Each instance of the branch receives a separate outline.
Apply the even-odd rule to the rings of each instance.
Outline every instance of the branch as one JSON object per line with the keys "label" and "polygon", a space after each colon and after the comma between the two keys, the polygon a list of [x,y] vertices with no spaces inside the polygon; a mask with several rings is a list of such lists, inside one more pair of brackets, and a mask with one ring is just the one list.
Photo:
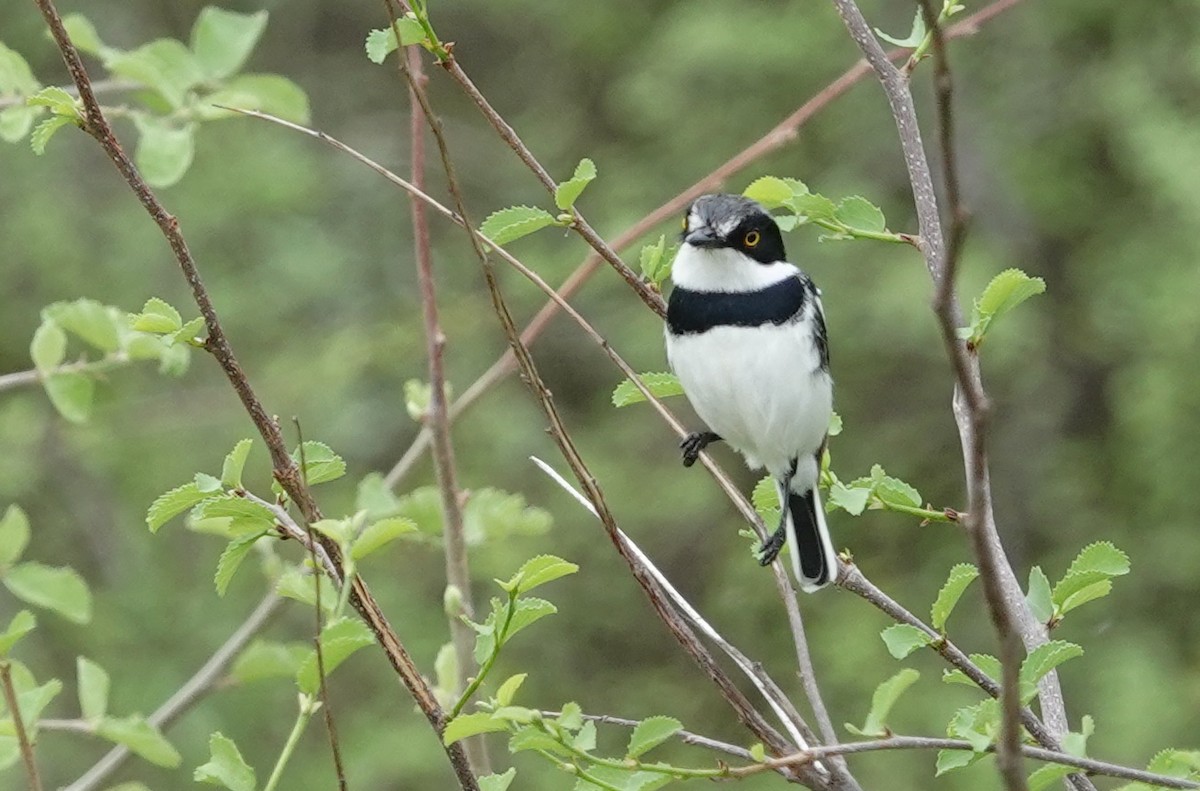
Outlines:
{"label": "branch", "polygon": [[[730,755],[749,761],[754,761],[753,755],[746,748],[724,742],[684,730],[678,730],[673,736],[685,744],[701,747]],[[594,715],[584,713],[580,715],[584,720],[588,720],[602,724],[612,724],[627,727],[636,727],[641,721],[608,715]],[[548,711],[541,711],[542,716],[548,718],[558,718],[562,712]]]}
{"label": "branch", "polygon": [[10,713],[23,764],[26,772],[28,784],[30,791],[42,791],[42,786],[30,738],[23,720],[12,679],[10,662],[3,660],[0,664],[0,686],[7,709]]}
{"label": "branch", "polygon": [[[274,475],[309,523],[320,521],[322,514],[286,448],[279,426],[269,415],[255,394],[223,331],[210,297],[202,281],[195,261],[181,232],[178,219],[169,213],[143,179],[115,136],[95,96],[88,74],[52,0],[35,0],[61,53],[84,106],[83,129],[99,143],[166,238],[190,287],[207,329],[205,347],[218,362],[266,444],[271,455]],[[352,581],[351,603],[369,625],[392,665],[435,730],[440,734],[445,727],[445,715],[429,687],[382,612],[362,577],[356,574]],[[479,785],[470,770],[463,747],[455,743],[444,748],[464,791],[477,791]],[[321,535],[319,539],[332,560],[335,571],[341,567],[339,550],[334,542]]]}
{"label": "branch", "polygon": [[[127,80],[110,79],[108,80],[97,80],[92,83],[92,88],[95,93],[120,92],[140,89],[143,85]],[[19,96],[0,97],[0,110],[15,106],[25,105],[28,96]],[[62,90],[73,96],[79,96],[78,88],[74,85],[60,86]]]}
{"label": "branch", "polygon": [[96,360],[90,360],[82,359],[76,362],[63,364],[44,371],[33,369],[0,375],[0,392],[25,386],[43,383],[49,377],[64,373],[99,373],[114,367],[132,362],[125,352],[117,352]]}

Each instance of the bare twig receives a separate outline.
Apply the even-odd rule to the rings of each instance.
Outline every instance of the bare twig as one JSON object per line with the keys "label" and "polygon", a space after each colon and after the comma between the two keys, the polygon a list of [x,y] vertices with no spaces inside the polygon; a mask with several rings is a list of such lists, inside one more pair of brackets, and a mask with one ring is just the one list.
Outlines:
{"label": "bare twig", "polygon": [[33,748],[19,705],[12,679],[10,662],[0,659],[0,684],[7,709],[11,715],[21,757],[25,770],[30,791],[41,791],[42,786]]}
{"label": "bare twig", "polygon": [[[88,74],[52,0],[35,0],[61,53],[84,106],[83,129],[99,143],[166,238],[190,287],[207,329],[205,347],[218,362],[266,444],[270,453],[275,477],[310,523],[321,519],[321,510],[301,479],[298,466],[288,452],[278,424],[272,419],[255,394],[223,331],[209,294],[202,281],[195,261],[182,234],[178,219],[169,213],[144,180],[114,134],[95,96]],[[360,574],[352,579],[351,603],[368,624],[392,665],[434,729],[440,734],[445,726],[445,714],[412,659],[387,620]],[[464,791],[476,791],[478,784],[470,769],[462,746],[456,743],[445,747],[449,760]],[[340,568],[340,553],[335,543],[322,536],[320,540],[333,561],[335,580]]]}
{"label": "bare twig", "polygon": [[[142,84],[127,80],[109,79],[111,80],[98,80],[92,83],[92,88],[95,93],[108,93],[135,90],[141,88]],[[13,106],[24,105],[28,96],[19,96],[0,97],[0,110]],[[79,96],[78,88],[74,85],[60,87],[72,96]]]}
{"label": "bare twig", "polygon": [[119,351],[97,360],[90,360],[82,359],[75,362],[60,365],[48,370],[42,371],[35,369],[0,375],[0,392],[25,386],[43,383],[47,377],[65,373],[83,373],[98,374],[118,366],[131,362],[127,354]]}

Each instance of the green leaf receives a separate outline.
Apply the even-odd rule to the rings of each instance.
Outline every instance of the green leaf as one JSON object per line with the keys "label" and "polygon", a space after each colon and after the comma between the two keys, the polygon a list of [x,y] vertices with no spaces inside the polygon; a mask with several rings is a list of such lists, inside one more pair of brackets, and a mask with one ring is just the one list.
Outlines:
{"label": "green leaf", "polygon": [[195,781],[223,786],[231,791],[254,791],[257,783],[255,770],[246,763],[234,742],[216,731],[210,737],[210,760],[196,769],[193,776]]}
{"label": "green leaf", "polygon": [[41,112],[38,108],[17,105],[9,107],[0,112],[0,140],[11,143],[17,142],[27,135]]}
{"label": "green leaf", "polygon": [[862,514],[866,507],[871,495],[871,487],[848,487],[840,481],[835,481],[828,491],[828,500],[831,505],[842,509],[854,516],[858,516]]}
{"label": "green leaf", "polygon": [[136,113],[132,116],[139,133],[139,137],[135,152],[135,162],[146,182],[155,187],[168,187],[178,182],[190,167],[194,154],[194,139],[196,124],[189,123],[179,126],[163,118],[142,113]]}
{"label": "green leaf", "polygon": [[491,774],[479,777],[478,782],[481,791],[507,791],[516,775],[516,768],[512,767],[502,774]]}
{"label": "green leaf", "polygon": [[38,89],[39,85],[26,60],[19,53],[0,43],[0,95],[27,95],[35,93]]}
{"label": "green leaf", "polygon": [[416,525],[412,520],[401,517],[389,517],[369,524],[353,542],[351,546],[351,557],[357,561],[362,559],[394,540],[408,534],[416,533],[418,529]]}
{"label": "green leaf", "polygon": [[767,475],[759,480],[752,491],[751,500],[756,511],[766,524],[771,524],[778,521],[781,511],[778,485],[771,476]]}
{"label": "green leaf", "polygon": [[540,717],[540,713],[533,709],[525,707],[515,706],[498,707],[491,715],[495,718],[518,725],[527,725],[537,721]]}
{"label": "green leaf", "polygon": [[89,721],[97,721],[104,717],[107,711],[110,682],[109,676],[103,668],[85,657],[78,656],[77,663],[78,694],[82,718]]}
{"label": "green leaf", "polygon": [[828,430],[828,436],[837,436],[841,434],[843,430],[843,422],[841,416],[836,412],[832,412],[830,418],[830,424]]}
{"label": "green leaf", "polygon": [[156,40],[131,51],[115,54],[108,62],[108,68],[114,74],[137,82],[157,92],[174,108],[178,109],[184,105],[189,91],[205,79],[205,75],[198,60],[189,49],[177,40],[164,38]]}
{"label": "green leaf", "polygon": [[72,123],[71,119],[59,116],[54,116],[43,121],[34,128],[30,138],[30,144],[34,153],[39,156],[43,154],[50,139],[58,129]]}
{"label": "green leaf", "polygon": [[934,629],[944,632],[945,623],[965,590],[979,574],[978,570],[973,564],[962,563],[956,565],[952,568],[947,581],[941,589],[931,609],[931,623]]}
{"label": "green leaf", "polygon": [[442,735],[444,744],[448,745],[468,737],[483,733],[507,730],[508,726],[506,721],[495,718],[491,713],[483,712],[477,712],[458,715],[448,723]]}
{"label": "green leaf", "polygon": [[102,738],[127,747],[133,752],[148,761],[156,765],[169,768],[176,768],[181,762],[181,756],[160,731],[148,722],[140,714],[122,718],[105,717],[97,725],[95,733]]}
{"label": "green leaf", "polygon": [[[52,679],[37,687],[32,675],[24,666],[16,662],[9,662],[14,671],[14,686],[18,689],[17,702],[24,723],[31,726],[39,720],[42,712],[49,704],[62,690],[62,682],[57,679]],[[18,680],[18,674],[26,676],[24,680]],[[11,725],[11,719],[7,724]],[[23,672],[19,673],[18,668]]]}
{"label": "green leaf", "polygon": [[[902,480],[887,475],[882,467],[877,464],[872,467],[870,480],[873,494],[881,501],[888,505],[898,505],[902,507],[920,508],[922,504],[922,498],[916,489]],[[853,485],[859,484],[864,479],[858,479]]]}
{"label": "green leaf", "polygon": [[516,603],[516,609],[510,622],[505,641],[511,640],[517,633],[543,617],[556,613],[558,609],[548,601],[533,597],[520,599]]}
{"label": "green leaf", "polygon": [[70,567],[52,567],[33,562],[26,562],[9,568],[1,579],[11,593],[26,602],[41,607],[53,610],[74,623],[85,624],[91,620],[92,602],[91,594],[83,578]]}
{"label": "green leaf", "polygon": [[287,677],[294,678],[301,664],[311,650],[310,646],[303,643],[286,643],[256,639],[245,648],[238,656],[229,672],[229,676],[234,682],[245,683],[268,678]]}
{"label": "green leaf", "polygon": [[1038,622],[1044,625],[1048,624],[1052,617],[1054,610],[1050,585],[1048,579],[1040,567],[1036,566],[1030,570],[1026,600],[1033,616]]}
{"label": "green leaf", "polygon": [[[304,441],[303,446],[304,470],[306,483],[310,486],[334,480],[343,476],[346,471],[346,462],[339,456],[326,444],[316,441]],[[298,464],[301,460],[301,455],[299,449],[293,452],[292,457]]]}
{"label": "green leaf", "polygon": [[886,737],[892,733],[886,724],[886,719],[891,709],[899,698],[919,677],[919,672],[910,668],[904,668],[887,680],[878,685],[873,694],[871,708],[861,729],[855,727],[847,723],[846,728],[851,732],[864,737]]}
{"label": "green leaf", "polygon": [[[397,49],[396,31],[390,27],[372,30],[368,35],[365,45],[366,52],[368,59],[377,64],[382,64],[388,54]],[[426,35],[424,30],[414,16],[409,14],[396,20],[396,28],[399,32],[401,45],[405,46],[426,42]]]}
{"label": "green leaf", "polygon": [[579,566],[552,555],[539,555],[525,562],[512,578],[502,586],[507,591],[515,591],[519,595],[554,580],[578,572]]}
{"label": "green leaf", "polygon": [[488,487],[473,491],[464,508],[464,531],[468,544],[475,545],[485,542],[502,541],[513,535],[539,535],[547,531],[552,523],[552,516],[542,508],[527,505],[524,496],[518,493],[510,493]]}
{"label": "green leaf", "polygon": [[661,235],[655,244],[642,246],[639,258],[641,271],[646,279],[657,286],[661,284],[669,274],[674,256],[667,257],[666,252],[666,235]]}
{"label": "green leaf", "polygon": [[82,52],[106,59],[116,54],[116,50],[105,45],[100,38],[93,24],[81,14],[73,13],[63,17],[63,24],[76,48]]}
{"label": "green leaf", "polygon": [[794,196],[790,202],[791,206],[798,214],[802,215],[809,221],[823,220],[834,221],[837,208],[831,200],[822,195],[813,193],[802,193]]}
{"label": "green leaf", "polygon": [[[985,675],[997,682],[1001,677],[1001,666],[999,660],[994,656],[983,654],[970,654],[969,658]],[[967,675],[960,670],[948,670],[944,672],[942,680],[946,683],[955,683],[973,687],[977,686]]]}
{"label": "green leaf", "polygon": [[[215,493],[223,492],[223,487],[220,479],[206,473],[199,472],[194,475],[193,480],[199,491],[207,495]],[[233,499],[231,495],[223,495],[218,499],[223,500]]]}
{"label": "green leaf", "polygon": [[298,124],[309,124],[311,116],[309,99],[303,88],[288,78],[274,74],[245,74],[234,77],[219,89],[205,96],[199,111],[202,118],[207,119],[229,118],[238,115],[215,105],[240,109],[261,111]]}
{"label": "green leaf", "polygon": [[626,753],[627,758],[637,758],[671,738],[682,729],[682,723],[676,719],[664,716],[652,716],[638,723],[630,737]]}
{"label": "green leaf", "polygon": [[125,320],[125,314],[117,309],[89,299],[80,299],[69,302],[56,302],[43,309],[42,314],[43,321],[51,320],[86,343],[105,353],[117,352],[120,348],[119,327]]}
{"label": "green leaf", "polygon": [[794,195],[793,188],[783,179],[772,176],[765,176],[757,179],[747,186],[743,193],[744,196],[761,204],[768,210],[787,205]]}
{"label": "green leaf", "polygon": [[225,457],[222,468],[221,481],[227,488],[242,488],[242,482],[241,477],[248,454],[253,444],[251,439],[246,438],[238,441],[229,454]]}
{"label": "green leaf", "polygon": [[341,546],[345,546],[354,535],[355,529],[352,519],[323,519],[311,524],[312,529],[326,536]]}
{"label": "green leaf", "polygon": [[236,539],[229,543],[220,556],[214,578],[214,583],[218,596],[223,597],[238,568],[257,540],[266,533],[253,533]]}
{"label": "green leaf", "polygon": [[208,6],[201,11],[194,25],[191,36],[191,47],[200,66],[206,76],[212,79],[222,79],[235,73],[243,66],[260,38],[267,24],[268,12],[264,10],[251,14],[242,14]]}
{"label": "green leaf", "polygon": [[975,346],[979,345],[988,331],[992,322],[1029,298],[1045,291],[1045,281],[1040,278],[1032,278],[1019,269],[1011,268],[996,275],[975,302],[973,310],[971,326],[967,332],[968,341]]}
{"label": "green leaf", "polygon": [[310,607],[316,607],[316,586],[320,587],[322,609],[327,611],[333,608],[337,600],[338,594],[329,580],[323,575],[315,575],[302,573],[297,567],[292,567],[279,576],[276,582],[275,590],[279,595],[299,601]]}
{"label": "green leaf", "polygon": [[914,626],[907,624],[895,624],[884,629],[880,635],[892,656],[897,659],[903,659],[914,651],[931,643],[932,639],[926,632]]}
{"label": "green leaf", "polygon": [[87,422],[91,415],[95,387],[93,379],[82,373],[73,371],[53,373],[43,379],[43,385],[51,402],[60,415],[70,422],[80,424]]}
{"label": "green leaf", "polygon": [[168,303],[156,297],[151,297],[145,304],[141,313],[136,315],[133,319],[131,327],[133,330],[157,334],[173,333],[183,327],[182,319],[178,311]]}
{"label": "green leaf", "polygon": [[1062,737],[1063,751],[1077,757],[1085,757],[1087,753],[1087,741],[1094,734],[1095,726],[1093,718],[1089,715],[1084,715],[1081,719],[1081,732],[1069,732]]}
{"label": "green leaf", "polygon": [[495,212],[485,219],[479,231],[494,244],[502,246],[546,227],[557,224],[555,217],[545,210],[537,207],[521,206],[513,206]]}
{"label": "green leaf", "polygon": [[25,100],[27,106],[48,108],[53,115],[68,118],[76,121],[83,120],[79,102],[76,98],[62,88],[53,86],[42,89]]}
{"label": "green leaf", "polygon": [[[321,640],[322,653],[321,660],[325,675],[329,676],[343,662],[360,649],[373,643],[374,637],[369,628],[356,618],[342,618],[328,624],[322,631]],[[296,677],[300,691],[313,696],[319,690],[320,680],[316,651],[314,648],[301,664]]]}
{"label": "green leaf", "polygon": [[1020,670],[1020,682],[1022,703],[1027,702],[1037,694],[1037,683],[1056,667],[1069,659],[1083,655],[1083,648],[1076,644],[1064,641],[1050,641],[1034,649],[1023,661]]}
{"label": "green leaf", "polygon": [[569,750],[548,734],[535,727],[524,727],[518,729],[509,740],[509,751],[514,754],[524,751],[533,750],[564,756],[570,755]]}
{"label": "green leaf", "polygon": [[589,720],[584,722],[582,726],[571,741],[573,748],[587,752],[595,749],[597,744],[597,733],[596,726],[594,721]]}
{"label": "green leaf", "polygon": [[[1054,587],[1051,598],[1061,613],[1078,606],[1084,601],[1074,602],[1071,608],[1064,606],[1075,596],[1088,588],[1117,576],[1127,574],[1130,568],[1128,556],[1108,541],[1094,543],[1084,548],[1071,564],[1063,578]],[[1100,595],[1108,592],[1106,588]],[[1093,595],[1088,600],[1097,597]]]}
{"label": "green leaf", "polygon": [[432,388],[429,383],[418,379],[408,379],[404,385],[404,397],[406,410],[411,419],[417,422],[422,422],[428,418],[432,399]]}
{"label": "green leaf", "polygon": [[555,202],[557,207],[564,211],[570,211],[581,194],[590,182],[596,178],[597,170],[593,161],[585,157],[578,164],[571,179],[558,184],[555,189]]}
{"label": "green leaf", "polygon": [[886,222],[882,211],[876,206],[861,196],[852,196],[844,199],[837,205],[834,215],[835,219],[853,230],[881,233],[886,231]]}
{"label": "green leaf", "polygon": [[1073,772],[1078,770],[1072,767],[1060,764],[1045,764],[1029,775],[1027,782],[1028,791],[1042,791]]}
{"label": "green leaf", "polygon": [[1072,594],[1065,599],[1058,614],[1062,615],[1090,601],[1101,598],[1109,594],[1113,588],[1111,580],[1106,579],[1091,584]]}
{"label": "green leaf", "polygon": [[923,13],[918,7],[910,33],[907,37],[902,39],[893,37],[885,33],[878,28],[874,29],[877,36],[886,41],[896,46],[906,48],[914,48],[921,44],[926,34],[926,28]]}
{"label": "green leaf", "polygon": [[36,627],[36,617],[27,610],[20,610],[13,618],[4,632],[0,634],[0,658],[7,657],[13,646],[23,637]]}
{"label": "green leaf", "polygon": [[187,510],[208,497],[209,493],[201,491],[194,481],[171,490],[159,496],[148,509],[146,521],[151,532],[155,532],[168,521],[175,516]]}
{"label": "green leaf", "polygon": [[8,507],[0,521],[0,571],[14,563],[22,556],[28,544],[30,536],[30,530],[28,520],[23,510],[15,504]]}
{"label": "green leaf", "polygon": [[584,722],[581,708],[578,703],[574,701],[570,701],[562,706],[556,721],[563,728],[573,732],[581,728]]}
{"label": "green leaf", "polygon": [[993,743],[999,726],[1000,718],[998,700],[988,699],[972,706],[959,709],[952,718],[947,728],[947,736],[964,739],[970,742],[974,751],[981,753]]}
{"label": "green leaf", "polygon": [[[663,372],[648,372],[639,374],[643,384],[657,398],[665,398],[684,394],[683,388],[674,374]],[[615,388],[611,397],[613,405],[617,407],[622,407],[635,403],[643,402],[647,400],[641,392],[631,380],[626,379]]]}
{"label": "green leaf", "polygon": [[522,673],[512,675],[501,684],[496,693],[496,699],[499,706],[507,706],[511,704],[515,694],[527,677],[526,673]]}
{"label": "green leaf", "polygon": [[938,751],[936,766],[935,777],[955,769],[964,767],[973,764],[983,756],[979,753],[965,750],[943,750]]}

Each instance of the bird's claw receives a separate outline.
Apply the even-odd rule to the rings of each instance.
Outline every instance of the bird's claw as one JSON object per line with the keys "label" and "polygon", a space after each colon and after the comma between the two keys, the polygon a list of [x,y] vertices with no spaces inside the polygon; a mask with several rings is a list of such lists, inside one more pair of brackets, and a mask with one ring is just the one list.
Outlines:
{"label": "bird's claw", "polygon": [[703,432],[693,432],[683,439],[680,444],[683,466],[691,468],[697,460],[699,455],[704,449],[709,442]]}
{"label": "bird's claw", "polygon": [[785,536],[783,531],[777,531],[763,543],[759,550],[759,562],[761,566],[768,566],[773,563],[780,553],[785,542]]}

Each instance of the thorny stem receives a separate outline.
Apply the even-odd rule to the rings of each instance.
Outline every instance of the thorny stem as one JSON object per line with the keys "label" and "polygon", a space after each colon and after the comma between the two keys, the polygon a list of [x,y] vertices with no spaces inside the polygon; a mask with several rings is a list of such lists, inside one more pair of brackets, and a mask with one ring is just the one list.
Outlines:
{"label": "thorny stem", "polygon": [[11,717],[30,791],[41,791],[42,786],[30,738],[19,705],[12,679],[10,662],[0,659],[0,687],[2,687],[4,700]]}

